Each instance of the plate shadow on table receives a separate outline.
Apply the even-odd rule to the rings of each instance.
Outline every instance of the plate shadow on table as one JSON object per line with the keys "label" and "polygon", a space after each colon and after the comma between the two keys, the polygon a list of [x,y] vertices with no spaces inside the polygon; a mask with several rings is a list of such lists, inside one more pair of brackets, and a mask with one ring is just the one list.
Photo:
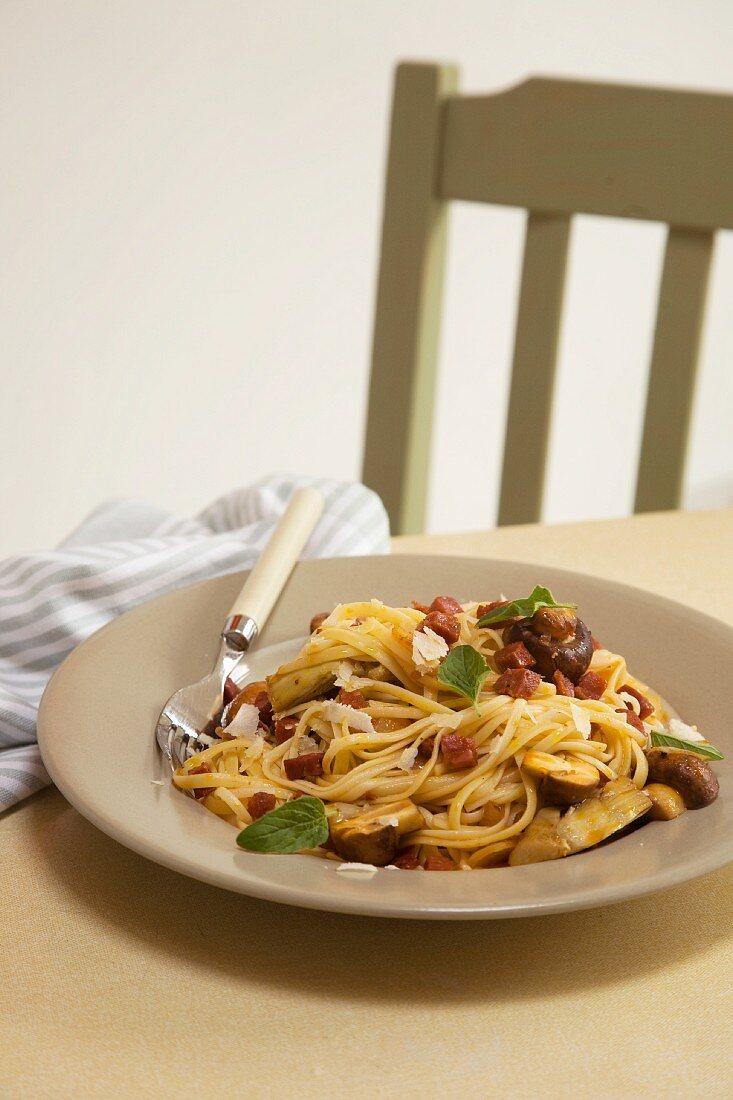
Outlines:
{"label": "plate shadow on table", "polygon": [[56,879],[59,892],[109,925],[114,938],[157,952],[180,957],[186,928],[185,965],[208,972],[219,967],[231,979],[239,974],[251,982],[297,991],[298,995],[397,1003],[506,1002],[607,987],[664,969],[670,962],[705,954],[721,939],[730,936],[730,867],[673,889],[613,906],[580,912],[499,921],[421,922],[341,915],[280,905],[227,892],[165,869],[124,848],[91,825],[53,791],[45,791],[26,806],[32,858],[44,861],[49,880]]}

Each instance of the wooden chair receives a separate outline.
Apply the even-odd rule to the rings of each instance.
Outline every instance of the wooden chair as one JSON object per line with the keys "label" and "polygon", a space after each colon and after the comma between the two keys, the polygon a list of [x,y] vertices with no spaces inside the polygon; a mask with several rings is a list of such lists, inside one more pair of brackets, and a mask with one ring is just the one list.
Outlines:
{"label": "wooden chair", "polygon": [[635,511],[673,509],[680,503],[699,342],[715,228],[733,229],[733,96],[537,78],[495,95],[459,96],[456,67],[449,65],[404,63],[397,67],[392,113],[363,477],[384,499],[395,534],[424,529],[448,206],[449,199],[527,207],[528,214],[498,517],[500,525],[540,520],[571,215],[581,213],[662,221],[669,225],[661,283],[635,500]]}

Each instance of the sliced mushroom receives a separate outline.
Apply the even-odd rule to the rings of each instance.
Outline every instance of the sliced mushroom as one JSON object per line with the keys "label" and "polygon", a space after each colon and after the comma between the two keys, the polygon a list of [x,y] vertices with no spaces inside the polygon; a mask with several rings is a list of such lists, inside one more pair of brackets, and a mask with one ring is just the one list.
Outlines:
{"label": "sliced mushroom", "polygon": [[560,810],[548,807],[539,811],[532,822],[521,835],[508,860],[510,866],[515,866],[563,858],[569,854],[570,850],[567,840],[558,836],[558,826],[560,819]]}
{"label": "sliced mushroom", "polygon": [[267,688],[273,710],[277,713],[281,713],[300,703],[311,700],[331,689],[334,685],[338,670],[338,662],[329,662],[321,665],[293,670],[284,665],[266,680]]}
{"label": "sliced mushroom", "polygon": [[522,768],[532,775],[541,779],[541,793],[548,803],[558,805],[573,805],[589,797],[597,789],[600,779],[600,773],[592,764],[576,759],[572,760],[531,749],[524,757]]}
{"label": "sliced mushroom", "polygon": [[692,752],[664,747],[666,748],[653,748],[646,753],[649,769],[649,778],[651,782],[664,784],[679,792],[687,809],[701,808],[711,803],[718,797],[719,785],[717,778],[709,765],[703,758]]}
{"label": "sliced mushroom", "polygon": [[392,861],[397,851],[399,838],[422,827],[424,823],[422,815],[416,805],[408,798],[393,803],[376,805],[355,816],[333,822],[330,826],[331,841],[336,852],[344,858],[356,862],[362,862],[382,866]]}
{"label": "sliced mushroom", "polygon": [[567,842],[571,854],[596,845],[619,830],[627,826],[650,810],[652,805],[651,798],[638,788],[628,778],[619,778],[609,782],[599,793],[567,811],[558,826],[558,836]]}
{"label": "sliced mushroom", "polygon": [[681,794],[670,786],[660,783],[650,783],[644,789],[644,793],[651,799],[652,805],[648,815],[651,820],[672,820],[685,811],[686,807]]}
{"label": "sliced mushroom", "polygon": [[[506,629],[504,637],[506,644],[521,641],[535,660],[535,670],[547,681],[552,682],[554,674],[558,670],[575,684],[589,667],[593,653],[592,637],[586,624],[566,609],[542,609],[530,618],[523,618]],[[555,616],[550,622],[548,616],[551,610]]]}
{"label": "sliced mushroom", "polygon": [[364,821],[359,818],[351,818],[333,823],[330,827],[330,836],[335,851],[344,859],[350,861],[371,864],[375,866],[385,866],[393,860],[398,851],[398,831],[394,825],[382,824],[378,821]]}

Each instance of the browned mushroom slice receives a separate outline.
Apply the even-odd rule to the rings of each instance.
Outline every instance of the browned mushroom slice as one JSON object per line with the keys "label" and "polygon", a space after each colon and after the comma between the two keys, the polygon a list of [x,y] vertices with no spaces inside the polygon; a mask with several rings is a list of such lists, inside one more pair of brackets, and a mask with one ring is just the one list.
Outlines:
{"label": "browned mushroom slice", "polygon": [[671,748],[654,747],[646,753],[649,769],[649,778],[652,782],[668,785],[680,793],[687,809],[695,809],[708,805],[717,798],[719,791],[718,780],[708,763],[702,758],[693,752]]}
{"label": "browned mushroom slice", "polygon": [[530,749],[526,754],[522,763],[522,769],[541,780],[541,789],[543,796],[548,803],[556,805],[573,805],[589,797],[598,787],[600,776],[598,769],[591,764],[581,760],[566,758]]}
{"label": "browned mushroom slice", "polygon": [[670,786],[659,783],[650,783],[643,789],[645,794],[651,799],[652,805],[648,815],[651,820],[671,820],[683,813],[686,809],[684,800],[679,792]]}
{"label": "browned mushroom slice", "polygon": [[331,840],[337,853],[349,861],[370,863],[381,867],[393,859],[398,847],[398,838],[421,828],[424,822],[419,810],[411,800],[405,799],[398,802],[375,806],[353,817],[333,822],[330,827]]}
{"label": "browned mushroom slice", "polygon": [[626,778],[619,778],[610,782],[596,795],[569,809],[560,821],[557,831],[560,838],[566,842],[572,854],[596,845],[619,830],[624,828],[649,811],[652,805],[651,798]]}
{"label": "browned mushroom slice", "polygon": [[[554,674],[558,671],[575,683],[589,667],[593,653],[592,635],[584,622],[565,609],[542,609],[530,618],[523,618],[506,629],[504,637],[506,643],[522,642],[535,661],[535,670],[547,681],[552,682]],[[555,617],[550,618],[550,611]]]}
{"label": "browned mushroom slice", "polygon": [[294,669],[283,666],[267,679],[267,689],[273,710],[277,713],[281,713],[300,703],[316,698],[331,689],[334,685],[338,670],[338,662],[331,662],[316,666]]}
{"label": "browned mushroom slice", "polygon": [[330,836],[335,851],[345,860],[370,864],[377,866],[384,866],[393,860],[398,851],[398,829],[392,824],[381,824],[378,820],[365,822],[356,817],[332,823],[330,827]]}
{"label": "browned mushroom slice", "polygon": [[515,866],[558,859],[567,856],[570,850],[567,840],[558,836],[558,827],[560,819],[560,810],[548,807],[539,811],[531,823],[521,835],[508,860],[510,866]]}

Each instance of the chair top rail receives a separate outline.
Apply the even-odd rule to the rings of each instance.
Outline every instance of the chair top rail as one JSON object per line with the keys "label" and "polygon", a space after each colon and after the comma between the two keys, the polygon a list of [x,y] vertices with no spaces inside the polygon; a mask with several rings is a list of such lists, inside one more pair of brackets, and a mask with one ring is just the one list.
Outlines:
{"label": "chair top rail", "polygon": [[652,220],[690,228],[733,228],[733,140],[722,140],[722,135],[733,137],[733,97],[708,93],[573,81],[538,76],[497,94],[476,96],[449,96],[444,104],[443,159],[436,190],[441,198],[509,205],[547,213],[601,215]]}

